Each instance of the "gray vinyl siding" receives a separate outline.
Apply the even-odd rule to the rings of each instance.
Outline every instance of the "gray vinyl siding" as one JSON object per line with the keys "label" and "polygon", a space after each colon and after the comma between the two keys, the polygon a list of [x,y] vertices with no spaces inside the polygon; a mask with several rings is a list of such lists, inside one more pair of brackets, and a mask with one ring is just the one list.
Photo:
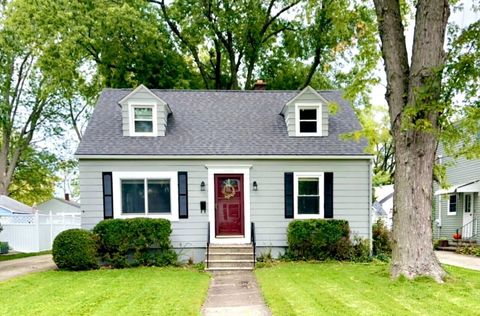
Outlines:
{"label": "gray vinyl siding", "polygon": [[[434,219],[438,219],[441,210],[441,229],[434,223],[434,237],[436,238],[445,237],[452,240],[452,235],[457,231],[455,230],[463,226],[464,193],[457,193],[457,211],[455,215],[451,214],[448,214],[448,196],[444,195],[441,199],[441,206],[439,209],[439,197],[435,195],[434,204]],[[448,158],[444,159],[444,163],[447,163],[447,182],[452,185],[457,185],[480,179],[480,160],[469,160],[464,158],[460,158],[455,162]],[[480,223],[480,197],[478,192],[473,194],[474,203],[473,215]],[[480,243],[480,235],[477,235],[476,239]],[[435,185],[435,190],[438,190],[438,185]],[[449,164],[454,163],[453,166]]]}
{"label": "gray vinyl siding", "polygon": [[157,103],[157,126],[158,136],[165,136],[167,121],[168,113],[165,105],[159,104],[158,100],[154,98],[151,94],[144,90],[140,90],[134,94],[124,101],[122,105],[122,128],[124,136],[130,136],[130,131],[129,126],[130,122],[129,113],[129,103],[136,104],[137,102],[140,106],[143,103]]}
{"label": "gray vinyl siding", "polygon": [[[295,108],[295,103],[308,104],[319,104],[320,100],[315,94],[310,91],[306,91],[297,97],[294,102],[287,106],[284,113],[285,121],[287,126],[288,136],[296,136],[295,127],[295,115],[296,117]],[[321,107],[322,111],[322,136],[328,136],[329,126],[329,116],[328,105],[322,103]]]}
{"label": "gray vinyl siding", "polygon": [[[90,229],[103,218],[102,185],[102,172],[109,171],[136,171],[140,172],[151,171],[188,171],[188,190],[189,218],[172,222],[173,231],[171,239],[175,248],[202,248],[206,246],[207,236],[208,214],[200,214],[200,201],[208,201],[208,181],[206,164],[213,165],[252,165],[250,172],[250,189],[254,180],[258,183],[258,191],[250,190],[250,197],[251,221],[255,223],[257,243],[258,247],[283,247],[287,246],[286,235],[287,226],[290,220],[284,218],[284,172],[334,172],[334,218],[348,220],[353,234],[367,238],[369,237],[369,160],[244,160],[240,161],[210,160],[93,160],[79,159],[82,218],[82,227]],[[206,191],[200,191],[200,185],[203,180],[206,184]]]}

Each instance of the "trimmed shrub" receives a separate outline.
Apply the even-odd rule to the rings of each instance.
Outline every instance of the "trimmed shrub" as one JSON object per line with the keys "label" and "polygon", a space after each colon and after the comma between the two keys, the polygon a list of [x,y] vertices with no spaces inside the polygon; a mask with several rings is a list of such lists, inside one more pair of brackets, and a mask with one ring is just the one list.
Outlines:
{"label": "trimmed shrub", "polygon": [[350,228],[347,221],[342,220],[309,219],[311,220],[295,220],[290,223],[287,230],[288,238],[288,242],[287,257],[297,260],[325,260],[329,259],[344,260],[348,260],[351,256]]}
{"label": "trimmed shrub", "polygon": [[372,240],[373,246],[373,255],[376,256],[383,256],[383,257],[391,255],[391,234],[382,220],[378,219],[376,223],[374,223],[372,228],[373,242]]}
{"label": "trimmed shrub", "polygon": [[9,251],[9,246],[8,242],[1,242],[0,240],[0,254],[7,254]]}
{"label": "trimmed shrub", "polygon": [[98,268],[97,249],[96,238],[92,232],[80,229],[70,229],[60,233],[54,240],[52,252],[54,261],[59,269],[70,270],[86,270]]}
{"label": "trimmed shrub", "polygon": [[141,265],[152,266],[162,266],[174,264],[177,259],[177,255],[172,248],[170,243],[171,225],[169,221],[165,219],[136,218],[130,219],[110,219],[99,222],[95,227],[93,231],[98,235],[99,243],[99,254],[104,262],[118,268]]}

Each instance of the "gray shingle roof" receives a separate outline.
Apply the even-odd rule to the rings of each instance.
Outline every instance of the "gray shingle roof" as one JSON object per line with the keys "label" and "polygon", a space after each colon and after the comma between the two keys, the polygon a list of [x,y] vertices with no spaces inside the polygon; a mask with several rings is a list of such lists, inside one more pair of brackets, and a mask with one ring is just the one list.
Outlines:
{"label": "gray shingle roof", "polygon": [[355,141],[342,139],[340,135],[360,129],[358,121],[348,102],[343,100],[339,91],[320,91],[321,95],[329,101],[336,102],[339,106],[339,112],[329,116],[329,135],[325,137],[289,137],[284,119],[280,114],[284,105],[298,93],[298,91],[252,91],[150,90],[170,105],[173,113],[169,117],[165,137],[123,137],[121,110],[118,101],[130,93],[133,89],[105,89],[101,94],[82,140],[75,155],[157,155],[161,156],[186,155],[365,155],[364,149],[367,144],[365,140]]}

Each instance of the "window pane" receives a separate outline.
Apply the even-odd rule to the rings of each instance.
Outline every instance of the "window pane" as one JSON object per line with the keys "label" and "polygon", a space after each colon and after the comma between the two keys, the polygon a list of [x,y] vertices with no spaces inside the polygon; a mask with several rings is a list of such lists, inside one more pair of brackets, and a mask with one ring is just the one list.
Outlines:
{"label": "window pane", "polygon": [[163,179],[165,180],[148,180],[148,208],[149,213],[171,213],[170,188],[170,180]]}
{"label": "window pane", "polygon": [[317,120],[317,110],[315,109],[300,109],[300,120]]}
{"label": "window pane", "polygon": [[144,180],[121,180],[122,194],[122,213],[145,213],[144,187]]}
{"label": "window pane", "polygon": [[449,212],[456,212],[456,195],[452,195],[450,196],[449,205],[450,203],[449,208]]}
{"label": "window pane", "polygon": [[135,119],[150,120],[152,119],[152,108],[134,108],[134,117]]}
{"label": "window pane", "polygon": [[300,133],[316,133],[317,131],[317,122],[315,121],[301,121],[299,122],[300,126]]}
{"label": "window pane", "polygon": [[319,198],[318,196],[314,197],[313,196],[311,197],[298,197],[298,214],[319,214]]}
{"label": "window pane", "polygon": [[464,212],[468,213],[471,212],[471,195],[465,195],[465,208]]}
{"label": "window pane", "polygon": [[142,133],[149,133],[153,131],[153,123],[150,121],[135,121],[135,132]]}
{"label": "window pane", "polygon": [[298,195],[319,195],[319,179],[317,178],[299,178],[298,183]]}

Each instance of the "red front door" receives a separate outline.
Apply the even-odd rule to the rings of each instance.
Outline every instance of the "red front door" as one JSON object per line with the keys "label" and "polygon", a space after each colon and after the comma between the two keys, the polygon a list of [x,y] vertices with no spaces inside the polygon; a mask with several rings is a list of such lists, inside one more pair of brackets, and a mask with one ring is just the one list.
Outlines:
{"label": "red front door", "polygon": [[244,236],[244,227],[243,176],[242,174],[215,174],[215,233],[216,237],[240,236]]}

